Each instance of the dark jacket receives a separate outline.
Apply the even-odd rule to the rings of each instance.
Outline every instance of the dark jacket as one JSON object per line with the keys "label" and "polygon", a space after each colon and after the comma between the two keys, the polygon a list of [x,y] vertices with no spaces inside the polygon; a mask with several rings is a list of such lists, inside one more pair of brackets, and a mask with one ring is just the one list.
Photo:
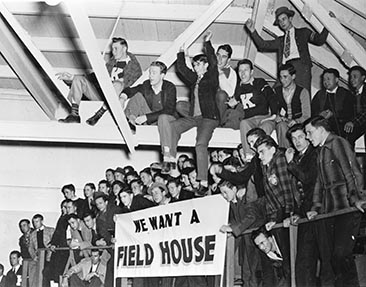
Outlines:
{"label": "dark jacket", "polygon": [[[301,92],[304,88],[297,85],[296,86],[295,91],[291,101],[292,119],[297,119],[301,117],[303,113],[302,112],[302,106],[300,96]],[[288,118],[288,109],[287,105],[283,96],[283,93],[282,86],[280,86],[274,89],[277,97],[278,107],[279,114],[282,108],[286,113],[285,115],[280,115],[285,117]]]}
{"label": "dark jacket", "polygon": [[122,207],[121,213],[127,213],[140,210],[151,207],[155,206],[155,204],[151,201],[145,198],[143,195],[139,194],[134,196],[133,197],[132,202],[130,208],[125,207]]}
{"label": "dark jacket", "polygon": [[318,174],[314,190],[313,203],[312,209],[320,213],[327,213],[349,207],[354,205],[355,201],[365,198],[365,194],[363,194],[361,190],[363,186],[363,175],[356,159],[356,156],[348,141],[341,137],[330,133],[322,147],[318,148],[318,156],[317,160]]}
{"label": "dark jacket", "polygon": [[[147,124],[152,124],[158,120],[159,115],[164,114],[170,115],[174,116],[176,111],[176,88],[174,84],[168,81],[163,80],[161,95],[162,109],[157,111],[153,111],[146,115],[147,119]],[[123,91],[129,98],[133,96],[139,92],[143,95],[147,103],[152,111],[152,105],[153,97],[156,97],[155,93],[151,87],[150,80],[143,81],[143,83],[132,88],[128,88]]]}
{"label": "dark jacket", "polygon": [[262,226],[266,222],[265,205],[265,200],[263,197],[251,202],[246,202],[245,199],[240,200],[236,203],[230,203],[229,223],[233,231],[235,237],[241,236],[246,230],[250,228],[254,228]]}
{"label": "dark jacket", "polygon": [[20,265],[20,266],[16,273],[13,272],[11,268],[6,274],[5,287],[16,287],[17,285],[16,286],[17,280],[18,282],[17,276],[22,276],[22,265]]}
{"label": "dark jacket", "polygon": [[[234,95],[235,98],[239,103],[236,108],[238,110],[244,113],[244,119],[250,118],[254,116],[261,115],[268,115],[270,109],[272,114],[276,114],[278,110],[278,102],[273,90],[264,79],[260,78],[254,78],[253,84],[241,84],[239,83],[236,87]],[[242,97],[247,97],[247,96],[251,98],[245,99],[247,103],[243,103]]]}
{"label": "dark jacket", "polygon": [[[207,71],[202,78],[199,83],[198,91],[200,108],[202,113],[202,117],[205,118],[217,120],[219,119],[219,114],[218,109],[216,103],[216,93],[218,89],[219,85],[218,74],[217,59],[214,50],[210,41],[204,43],[204,48],[208,61],[209,66]],[[194,108],[194,91],[195,87],[198,77],[196,73],[187,67],[185,60],[185,56],[183,52],[179,52],[177,56],[177,60],[176,65],[178,74],[182,76],[182,80],[190,87],[190,115],[193,116]]]}
{"label": "dark jacket", "polygon": [[186,190],[187,189],[181,188],[181,190],[178,196],[178,198],[173,198],[172,196],[171,201],[171,202],[175,202],[191,199],[195,197],[194,193]]}
{"label": "dark jacket", "polygon": [[258,197],[264,196],[263,174],[259,159],[257,155],[252,158],[250,163],[245,164],[243,168],[238,172],[232,172],[223,168],[221,173],[217,174],[221,178],[230,182],[235,185],[242,185],[247,186],[248,182],[253,175],[255,188]]}
{"label": "dark jacket", "polygon": [[315,148],[310,144],[303,155],[299,155],[299,153],[296,153],[293,160],[288,164],[288,169],[290,173],[294,176],[297,182],[297,190],[300,196],[298,204],[299,204],[299,212],[302,217],[306,217],[306,212],[310,210],[312,206],[313,193],[317,175],[317,153]]}
{"label": "dark jacket", "polygon": [[[333,115],[329,120],[332,129],[337,135],[342,135],[345,123],[351,121],[354,117],[354,97],[350,91],[342,87],[338,87],[334,99],[334,106],[330,103],[331,107],[329,109],[332,111]],[[312,116],[319,115],[319,114],[329,108],[327,106],[326,108],[327,100],[327,95],[326,90],[322,89],[316,93],[311,103],[311,112]]]}
{"label": "dark jacket", "polygon": [[113,219],[113,218],[115,214],[120,214],[122,209],[118,206],[113,205],[115,204],[107,204],[106,210],[103,212],[99,211],[96,218],[96,224],[98,229],[101,224],[104,224],[111,236],[114,236],[115,228],[115,223]]}
{"label": "dark jacket", "polygon": [[[307,28],[295,28],[295,40],[299,53],[301,62],[305,65],[312,66],[312,63],[309,51],[308,43],[320,46],[325,43],[328,35],[328,31],[324,28],[321,33],[315,32]],[[280,66],[283,60],[284,40],[284,35],[276,38],[273,40],[264,40],[256,31],[252,33],[253,40],[257,46],[260,51],[277,52],[278,65]]]}

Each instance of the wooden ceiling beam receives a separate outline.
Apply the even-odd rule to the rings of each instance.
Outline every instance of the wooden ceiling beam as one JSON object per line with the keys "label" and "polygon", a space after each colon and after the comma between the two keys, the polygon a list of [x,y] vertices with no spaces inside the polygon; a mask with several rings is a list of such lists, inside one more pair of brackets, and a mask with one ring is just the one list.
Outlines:
{"label": "wooden ceiling beam", "polygon": [[54,86],[58,91],[64,98],[64,102],[67,106],[68,102],[67,95],[69,90],[66,84],[61,81],[57,80],[55,73],[53,68],[48,61],[40,51],[34,44],[30,36],[18,22],[14,16],[8,10],[4,5],[4,4],[0,2],[0,12],[1,14],[19,38],[23,45],[27,48],[29,52],[34,58],[38,63],[40,67],[45,73],[49,78]]}
{"label": "wooden ceiling beam", "polygon": [[[187,48],[192,45],[192,44],[207,28],[219,15],[223,13],[228,6],[234,1],[232,0],[214,0],[211,4],[202,15],[201,15],[182,33],[173,41],[168,49],[158,57],[157,61],[162,61],[168,68],[176,61],[178,51],[183,45]],[[137,80],[135,84],[143,82],[147,77],[148,73],[148,69],[144,71],[142,76]]]}
{"label": "wooden ceiling beam", "polygon": [[289,0],[312,25],[317,31],[323,30],[323,27],[327,28],[330,33],[327,38],[327,42],[343,61],[346,66],[350,67],[356,65],[364,66],[366,62],[366,54],[365,50],[345,29],[336,19],[329,16],[329,11],[324,8],[321,4],[314,0]]}
{"label": "wooden ceiling beam", "polygon": [[96,39],[87,14],[85,12],[79,1],[64,1],[67,7],[86,52],[92,68],[95,74],[112,114],[121,134],[131,153],[134,153],[136,144],[134,140],[122,107],[117,96],[104,62],[98,48]]}

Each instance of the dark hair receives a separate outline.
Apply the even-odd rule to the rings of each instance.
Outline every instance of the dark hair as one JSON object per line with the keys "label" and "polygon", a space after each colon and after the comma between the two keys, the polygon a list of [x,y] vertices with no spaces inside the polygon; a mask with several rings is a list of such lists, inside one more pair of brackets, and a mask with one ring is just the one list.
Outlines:
{"label": "dark hair", "polygon": [[139,178],[139,174],[135,171],[132,171],[125,174],[126,181],[128,177],[131,176],[136,177],[134,178]]}
{"label": "dark hair", "polygon": [[43,221],[44,219],[43,215],[39,214],[35,214],[32,219],[33,220],[39,218]]}
{"label": "dark hair", "polygon": [[117,42],[121,44],[122,45],[126,46],[126,48],[128,48],[128,44],[126,40],[124,38],[118,37],[113,37],[112,39],[112,43],[117,43]]}
{"label": "dark hair", "polygon": [[248,59],[243,59],[239,61],[238,60],[237,67],[238,69],[240,65],[244,65],[245,64],[249,65],[250,69],[253,70],[254,68],[252,61]]}
{"label": "dark hair", "polygon": [[70,214],[68,215],[67,216],[67,221],[69,221],[71,219],[75,219],[76,220],[81,219],[75,214]]}
{"label": "dark hair", "polygon": [[258,138],[254,145],[254,148],[257,149],[260,145],[264,144],[268,147],[273,147],[277,149],[278,147],[278,145],[272,137],[268,135],[265,135],[265,136]]}
{"label": "dark hair", "polygon": [[104,172],[108,173],[106,172],[110,172],[114,173],[115,170],[111,168],[109,168]]}
{"label": "dark hair", "polygon": [[178,158],[178,159],[183,158],[186,160],[190,158],[189,157],[187,154],[181,154]]}
{"label": "dark hair", "polygon": [[338,70],[334,68],[328,68],[330,69],[325,69],[322,74],[322,76],[323,78],[325,74],[330,73],[328,74],[332,74],[337,78],[341,77],[340,76],[340,74]]}
{"label": "dark hair", "polygon": [[73,207],[77,207],[77,206],[76,202],[70,199],[65,199],[64,202],[66,203],[70,203],[70,202],[75,206]]}
{"label": "dark hair", "polygon": [[93,183],[87,183],[86,182],[85,187],[88,186],[92,189],[95,190],[96,190],[95,184]]}
{"label": "dark hair", "polygon": [[84,213],[83,218],[84,219],[89,216],[94,219],[95,218],[96,218],[95,214],[94,213],[89,211],[89,212]]}
{"label": "dark hair", "polygon": [[232,189],[237,186],[235,186],[235,185],[230,182],[226,180],[222,181],[221,181],[218,186],[220,190],[221,187],[227,187],[231,189]]}
{"label": "dark hair", "polygon": [[102,198],[105,202],[108,201],[109,201],[109,195],[102,192],[96,192],[94,197],[94,201],[98,200],[96,199]]}
{"label": "dark hair", "polygon": [[64,204],[68,202],[69,199],[65,199],[61,201],[60,207],[62,208]]}
{"label": "dark hair", "polygon": [[195,160],[192,158],[188,158],[183,162],[188,162],[192,167],[196,168]]}
{"label": "dark hair", "polygon": [[167,180],[168,178],[168,174],[164,174],[160,171],[157,171],[153,176],[153,181],[155,181],[156,177],[159,177],[163,179],[163,180]]}
{"label": "dark hair", "polygon": [[91,253],[94,253],[98,252],[99,254],[100,257],[102,253],[102,251],[98,249],[91,249]]}
{"label": "dark hair", "polygon": [[232,54],[233,51],[231,46],[228,44],[222,44],[224,45],[220,45],[217,49],[217,51],[222,50],[226,51],[228,54],[228,58],[231,58]]}
{"label": "dark hair", "polygon": [[192,62],[199,62],[208,63],[208,60],[206,55],[204,54],[197,54],[199,55],[195,55],[192,60]]}
{"label": "dark hair", "polygon": [[106,185],[109,189],[110,185],[110,183],[105,179],[103,179],[99,181],[98,185],[102,184],[106,184]]}
{"label": "dark hair", "polygon": [[255,239],[261,234],[262,234],[267,238],[271,237],[272,235],[272,233],[266,229],[265,225],[264,225],[260,227],[259,228],[254,230],[253,232],[252,230],[251,237],[252,241],[254,242]]}
{"label": "dark hair", "polygon": [[219,149],[218,152],[222,151],[223,152],[228,155],[232,155],[233,151],[234,150],[230,149],[226,148],[227,149]]}
{"label": "dark hair", "polygon": [[308,125],[309,124],[317,128],[319,127],[323,127],[326,131],[330,132],[331,130],[328,120],[321,116],[317,115],[317,116],[312,117],[308,119],[304,122],[304,126]]}
{"label": "dark hair", "polygon": [[262,129],[257,127],[255,128],[254,128],[248,131],[246,135],[247,139],[249,136],[253,136],[254,135],[258,137],[262,137],[266,135],[265,131]]}
{"label": "dark hair", "polygon": [[286,131],[286,136],[289,141],[292,142],[291,137],[292,137],[292,133],[293,133],[299,130],[304,131],[302,132],[306,133],[305,130],[304,125],[302,123],[298,123],[289,128],[287,132]]}
{"label": "dark hair", "polygon": [[194,167],[185,167],[187,168],[183,168],[181,172],[181,174],[189,175],[190,172],[191,174],[191,172],[196,170],[196,168]]}
{"label": "dark hair", "polygon": [[243,148],[242,143],[238,144],[238,145],[236,149],[239,150]]}
{"label": "dark hair", "polygon": [[182,186],[182,182],[180,181],[179,177],[177,178],[171,178],[168,180],[166,185],[168,186],[170,183],[174,183],[177,187],[180,186]]}
{"label": "dark hair", "polygon": [[143,184],[140,178],[136,178],[136,179],[131,180],[130,184],[129,182],[130,187],[131,187],[133,183],[138,183],[141,187]]}
{"label": "dark hair", "polygon": [[358,71],[360,72],[362,76],[366,76],[366,71],[363,67],[359,66],[354,66],[350,68],[348,72],[348,74],[351,74],[352,71]]}
{"label": "dark hair", "polygon": [[160,72],[163,74],[166,74],[167,72],[167,67],[163,62],[159,61],[153,61],[150,65],[150,67],[153,66],[159,67],[160,68]]}
{"label": "dark hair", "polygon": [[61,190],[62,192],[63,194],[64,192],[64,190],[67,189],[73,191],[75,194],[75,186],[72,184],[66,184],[68,185],[64,185]]}
{"label": "dark hair", "polygon": [[19,259],[21,256],[21,254],[18,250],[14,250],[10,252],[10,256],[16,254]]}
{"label": "dark hair", "polygon": [[112,184],[112,188],[113,190],[114,186],[118,185],[121,189],[121,190],[125,188],[126,186],[126,184],[121,181],[117,180],[115,180]]}
{"label": "dark hair", "polygon": [[286,63],[286,64],[281,65],[278,70],[278,75],[280,75],[280,72],[283,71],[288,71],[290,75],[294,75],[296,74],[296,70],[294,66],[290,63]]}
{"label": "dark hair", "polygon": [[124,172],[127,173],[135,170],[134,167],[130,166],[132,165],[128,165],[124,167],[123,168]]}
{"label": "dark hair", "polygon": [[0,270],[4,271],[4,267],[3,264],[0,263]]}
{"label": "dark hair", "polygon": [[140,176],[141,174],[141,173],[145,173],[151,176],[152,176],[150,167],[148,167],[144,168],[144,169],[140,171]]}
{"label": "dark hair", "polygon": [[30,224],[30,220],[28,219],[21,219],[18,224],[20,229],[22,223],[24,222],[28,224],[29,226]]}

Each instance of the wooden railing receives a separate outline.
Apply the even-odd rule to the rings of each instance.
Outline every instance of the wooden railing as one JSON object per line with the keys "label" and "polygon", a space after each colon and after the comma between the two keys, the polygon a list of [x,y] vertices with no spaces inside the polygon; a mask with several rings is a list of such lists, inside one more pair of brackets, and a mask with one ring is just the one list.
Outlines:
{"label": "wooden railing", "polygon": [[[296,287],[295,278],[295,263],[297,243],[297,231],[298,225],[341,215],[353,212],[360,212],[354,207],[348,208],[325,214],[320,214],[310,221],[305,218],[300,219],[295,225],[289,225],[290,257],[291,279],[291,286]],[[234,285],[235,247],[235,237],[228,234],[226,250],[226,259],[223,277],[219,276],[215,276],[215,287],[223,286],[228,287],[233,287]],[[38,258],[36,272],[37,287],[42,287],[42,283],[43,277],[42,273],[45,262],[47,248],[38,249]],[[27,287],[29,276],[28,272],[29,268],[30,260],[23,260],[22,287]],[[73,259],[73,250],[67,247],[63,247],[59,248],[56,248],[55,251],[62,251],[69,250],[70,254],[68,262],[65,268],[65,272],[67,271],[69,266],[75,265],[75,261]],[[86,249],[109,249],[115,247],[111,245],[112,246],[96,247],[91,247]],[[128,287],[127,278],[122,278],[121,286],[116,287]],[[272,229],[283,228],[283,223],[275,224]],[[249,235],[256,229],[248,229],[242,235]],[[366,208],[365,204],[362,208]]]}

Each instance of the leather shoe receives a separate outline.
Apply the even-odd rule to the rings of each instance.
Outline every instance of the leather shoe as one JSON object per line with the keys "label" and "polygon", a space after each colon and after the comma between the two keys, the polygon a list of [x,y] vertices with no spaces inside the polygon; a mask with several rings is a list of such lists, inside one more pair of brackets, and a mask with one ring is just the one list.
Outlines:
{"label": "leather shoe", "polygon": [[101,117],[98,113],[95,113],[93,116],[88,119],[87,119],[86,123],[92,126],[93,126],[98,122]]}
{"label": "leather shoe", "polygon": [[78,116],[70,114],[71,115],[69,115],[64,119],[60,119],[59,122],[64,123],[80,123],[81,121],[81,120],[80,116]]}

